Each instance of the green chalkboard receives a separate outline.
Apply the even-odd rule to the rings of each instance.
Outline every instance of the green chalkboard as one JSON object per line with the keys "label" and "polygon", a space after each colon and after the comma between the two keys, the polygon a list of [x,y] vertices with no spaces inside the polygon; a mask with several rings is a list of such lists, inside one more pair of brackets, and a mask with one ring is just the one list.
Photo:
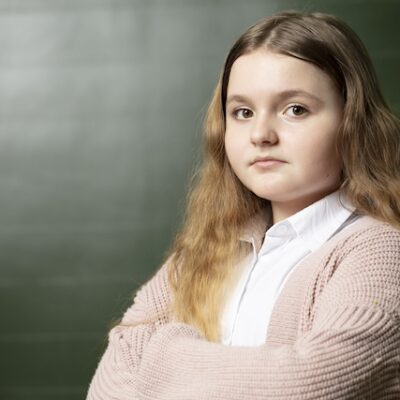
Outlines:
{"label": "green chalkboard", "polygon": [[349,22],[365,42],[375,63],[385,93],[394,110],[400,111],[400,50],[398,46],[400,6],[398,1],[314,1],[276,1],[186,0],[0,0],[0,355],[0,399],[67,400],[83,399],[99,358],[103,351],[109,326],[131,302],[132,294],[157,268],[180,222],[186,188],[200,154],[201,121],[226,54],[238,34],[262,16],[287,8],[333,12]]}

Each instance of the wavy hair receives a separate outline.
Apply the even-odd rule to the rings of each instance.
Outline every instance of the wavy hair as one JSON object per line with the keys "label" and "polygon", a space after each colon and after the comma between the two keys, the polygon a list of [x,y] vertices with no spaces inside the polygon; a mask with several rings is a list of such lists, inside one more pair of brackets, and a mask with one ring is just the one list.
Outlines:
{"label": "wavy hair", "polygon": [[337,135],[337,148],[342,159],[342,167],[340,191],[345,193],[360,214],[365,214],[400,227],[400,124],[398,119],[390,110],[381,93],[372,63],[362,42],[352,29],[337,17],[322,13],[305,13],[287,11],[262,19],[246,30],[234,44],[228,54],[208,108],[203,127],[204,151],[203,163],[194,178],[186,202],[186,210],[183,223],[165,257],[168,267],[168,279],[172,290],[173,298],[170,311],[174,319],[195,326],[209,341],[218,341],[220,337],[220,319],[227,292],[235,280],[234,266],[245,256],[249,244],[239,241],[240,235],[247,222],[260,211],[270,209],[270,202],[257,196],[246,188],[237,178],[228,162],[224,145],[225,123],[225,107],[230,71],[235,60],[241,56],[262,48],[278,53],[295,57],[315,65],[327,73],[335,83],[344,100],[343,120]]}

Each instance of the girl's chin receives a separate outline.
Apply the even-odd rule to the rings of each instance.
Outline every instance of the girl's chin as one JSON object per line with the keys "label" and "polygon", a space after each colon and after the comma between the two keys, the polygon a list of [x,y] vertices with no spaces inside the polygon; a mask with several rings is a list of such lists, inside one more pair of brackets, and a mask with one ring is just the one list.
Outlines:
{"label": "girl's chin", "polygon": [[281,188],[271,188],[269,187],[267,191],[265,187],[253,187],[251,191],[259,197],[267,200],[276,201],[282,201],[286,198],[285,194],[287,194],[288,190],[285,190]]}

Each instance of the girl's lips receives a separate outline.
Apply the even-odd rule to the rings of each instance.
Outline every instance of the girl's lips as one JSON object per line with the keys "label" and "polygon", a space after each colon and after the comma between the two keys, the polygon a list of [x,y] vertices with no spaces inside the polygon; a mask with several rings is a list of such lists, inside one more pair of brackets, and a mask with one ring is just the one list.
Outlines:
{"label": "girl's lips", "polygon": [[275,160],[271,159],[269,160],[259,160],[254,162],[253,165],[261,168],[265,168],[283,164],[286,162],[279,160]]}

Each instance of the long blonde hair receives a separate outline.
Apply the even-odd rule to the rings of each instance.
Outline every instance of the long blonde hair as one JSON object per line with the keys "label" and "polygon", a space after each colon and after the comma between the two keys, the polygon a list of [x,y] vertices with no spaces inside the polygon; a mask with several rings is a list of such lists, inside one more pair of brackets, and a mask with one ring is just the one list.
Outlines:
{"label": "long blonde hair", "polygon": [[168,277],[173,296],[171,311],[174,319],[193,325],[212,342],[220,339],[219,322],[227,291],[232,282],[234,266],[246,251],[246,244],[239,241],[242,229],[251,217],[270,206],[270,202],[258,197],[244,186],[235,175],[227,160],[224,144],[225,122],[225,106],[230,70],[235,60],[242,55],[263,48],[310,62],[323,70],[333,79],[344,99],[344,118],[337,137],[337,148],[342,157],[342,170],[340,191],[345,193],[360,214],[365,214],[400,227],[400,122],[390,110],[381,93],[372,63],[364,46],[356,34],[342,21],[331,15],[320,13],[302,13],[289,11],[280,13],[260,20],[241,35],[228,54],[219,80],[216,86],[203,126],[204,152],[203,163],[195,178],[187,199],[186,211],[183,224],[165,258],[168,262]]}

